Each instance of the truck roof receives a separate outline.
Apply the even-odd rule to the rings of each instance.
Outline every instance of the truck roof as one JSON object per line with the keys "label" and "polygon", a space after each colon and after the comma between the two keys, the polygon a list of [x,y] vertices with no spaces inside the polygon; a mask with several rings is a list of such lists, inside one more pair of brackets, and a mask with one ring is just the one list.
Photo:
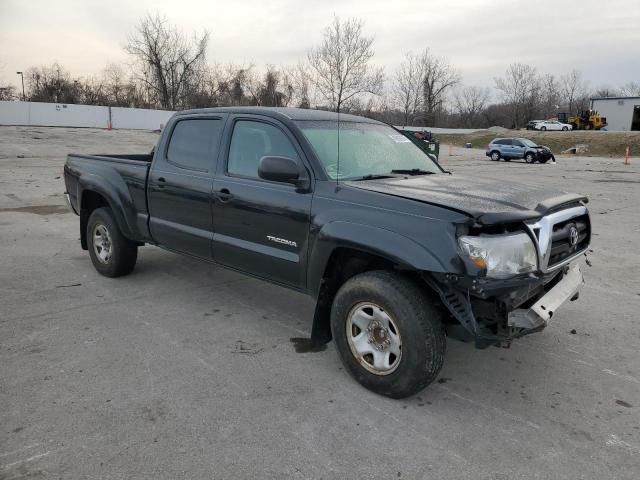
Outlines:
{"label": "truck roof", "polygon": [[188,115],[202,113],[240,113],[261,115],[290,120],[330,121],[353,122],[360,122],[381,124],[381,122],[365,117],[328,111],[286,107],[255,107],[233,106],[231,107],[219,107],[192,109],[179,112],[175,115]]}

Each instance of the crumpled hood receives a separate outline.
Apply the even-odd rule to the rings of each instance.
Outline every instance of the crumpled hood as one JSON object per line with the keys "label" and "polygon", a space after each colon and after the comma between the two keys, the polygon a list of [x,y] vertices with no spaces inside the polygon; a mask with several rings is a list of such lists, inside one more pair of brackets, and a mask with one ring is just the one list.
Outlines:
{"label": "crumpled hood", "polygon": [[540,186],[530,185],[497,179],[460,175],[434,174],[406,177],[344,182],[350,186],[441,206],[465,213],[481,224],[492,224],[540,218],[549,210],[565,204],[581,201],[588,201],[586,197]]}

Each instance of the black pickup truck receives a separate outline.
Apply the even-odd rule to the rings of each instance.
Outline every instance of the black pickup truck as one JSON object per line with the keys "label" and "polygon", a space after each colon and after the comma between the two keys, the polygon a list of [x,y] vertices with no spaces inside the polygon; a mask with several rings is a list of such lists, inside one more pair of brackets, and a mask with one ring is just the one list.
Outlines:
{"label": "black pickup truck", "polygon": [[317,302],[311,336],[313,342],[328,342],[333,338],[345,366],[357,381],[375,392],[400,399],[421,390],[435,379],[443,364],[446,336],[475,341],[477,347],[509,343],[514,338],[543,329],[563,302],[577,298],[583,280],[578,261],[590,246],[591,228],[585,197],[501,180],[453,175],[428,157],[415,143],[390,126],[362,117],[301,109],[228,107],[177,112],[167,124],[153,152],[147,155],[69,155],[64,168],[67,202],[80,217],[81,247],[89,252],[94,267],[102,274],[113,278],[133,271],[139,246],[150,244],[228,267],[311,295]]}

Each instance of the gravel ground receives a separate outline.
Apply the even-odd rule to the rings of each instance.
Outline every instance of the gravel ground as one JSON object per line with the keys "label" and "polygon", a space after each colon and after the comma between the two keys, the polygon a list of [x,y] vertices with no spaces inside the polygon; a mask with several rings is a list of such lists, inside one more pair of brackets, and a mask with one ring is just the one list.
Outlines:
{"label": "gravel ground", "polygon": [[585,270],[586,285],[579,301],[564,306],[544,332],[523,338],[507,349],[476,350],[470,345],[450,340],[441,379],[415,397],[399,401],[380,397],[359,387],[342,368],[333,344],[318,353],[296,353],[291,339],[309,335],[313,306],[308,297],[152,247],[141,248],[136,272],[120,280],[98,276],[78,241],[78,219],[63,208],[62,166],[66,152],[147,152],[157,139],[157,133],[82,129],[1,127],[0,138],[0,478],[127,479],[348,478],[517,479],[637,479],[640,468],[640,336],[637,319],[640,308],[640,256],[636,250],[640,231],[640,159],[634,157],[628,167],[618,158],[559,157],[556,165],[488,162],[483,151],[455,149],[450,157],[445,147],[441,163],[455,172],[551,185],[590,195],[594,229],[592,267]]}

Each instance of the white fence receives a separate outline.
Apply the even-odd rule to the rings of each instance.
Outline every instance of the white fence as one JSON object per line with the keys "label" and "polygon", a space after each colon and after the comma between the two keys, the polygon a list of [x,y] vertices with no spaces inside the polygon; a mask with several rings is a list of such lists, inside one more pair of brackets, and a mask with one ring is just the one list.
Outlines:
{"label": "white fence", "polygon": [[109,128],[110,123],[112,128],[155,130],[160,129],[174,112],[170,111],[115,107],[29,102],[0,101],[0,125],[50,126],[73,127]]}
{"label": "white fence", "polygon": [[[174,111],[98,106],[30,102],[0,101],[0,125],[50,126],[73,127],[109,128],[109,123],[113,129],[127,129],[158,130],[166,123]],[[430,126],[427,130],[435,134],[456,133],[470,133],[478,129],[454,129],[432,128]],[[411,127],[407,126],[398,128],[420,131],[425,130],[425,127]]]}

